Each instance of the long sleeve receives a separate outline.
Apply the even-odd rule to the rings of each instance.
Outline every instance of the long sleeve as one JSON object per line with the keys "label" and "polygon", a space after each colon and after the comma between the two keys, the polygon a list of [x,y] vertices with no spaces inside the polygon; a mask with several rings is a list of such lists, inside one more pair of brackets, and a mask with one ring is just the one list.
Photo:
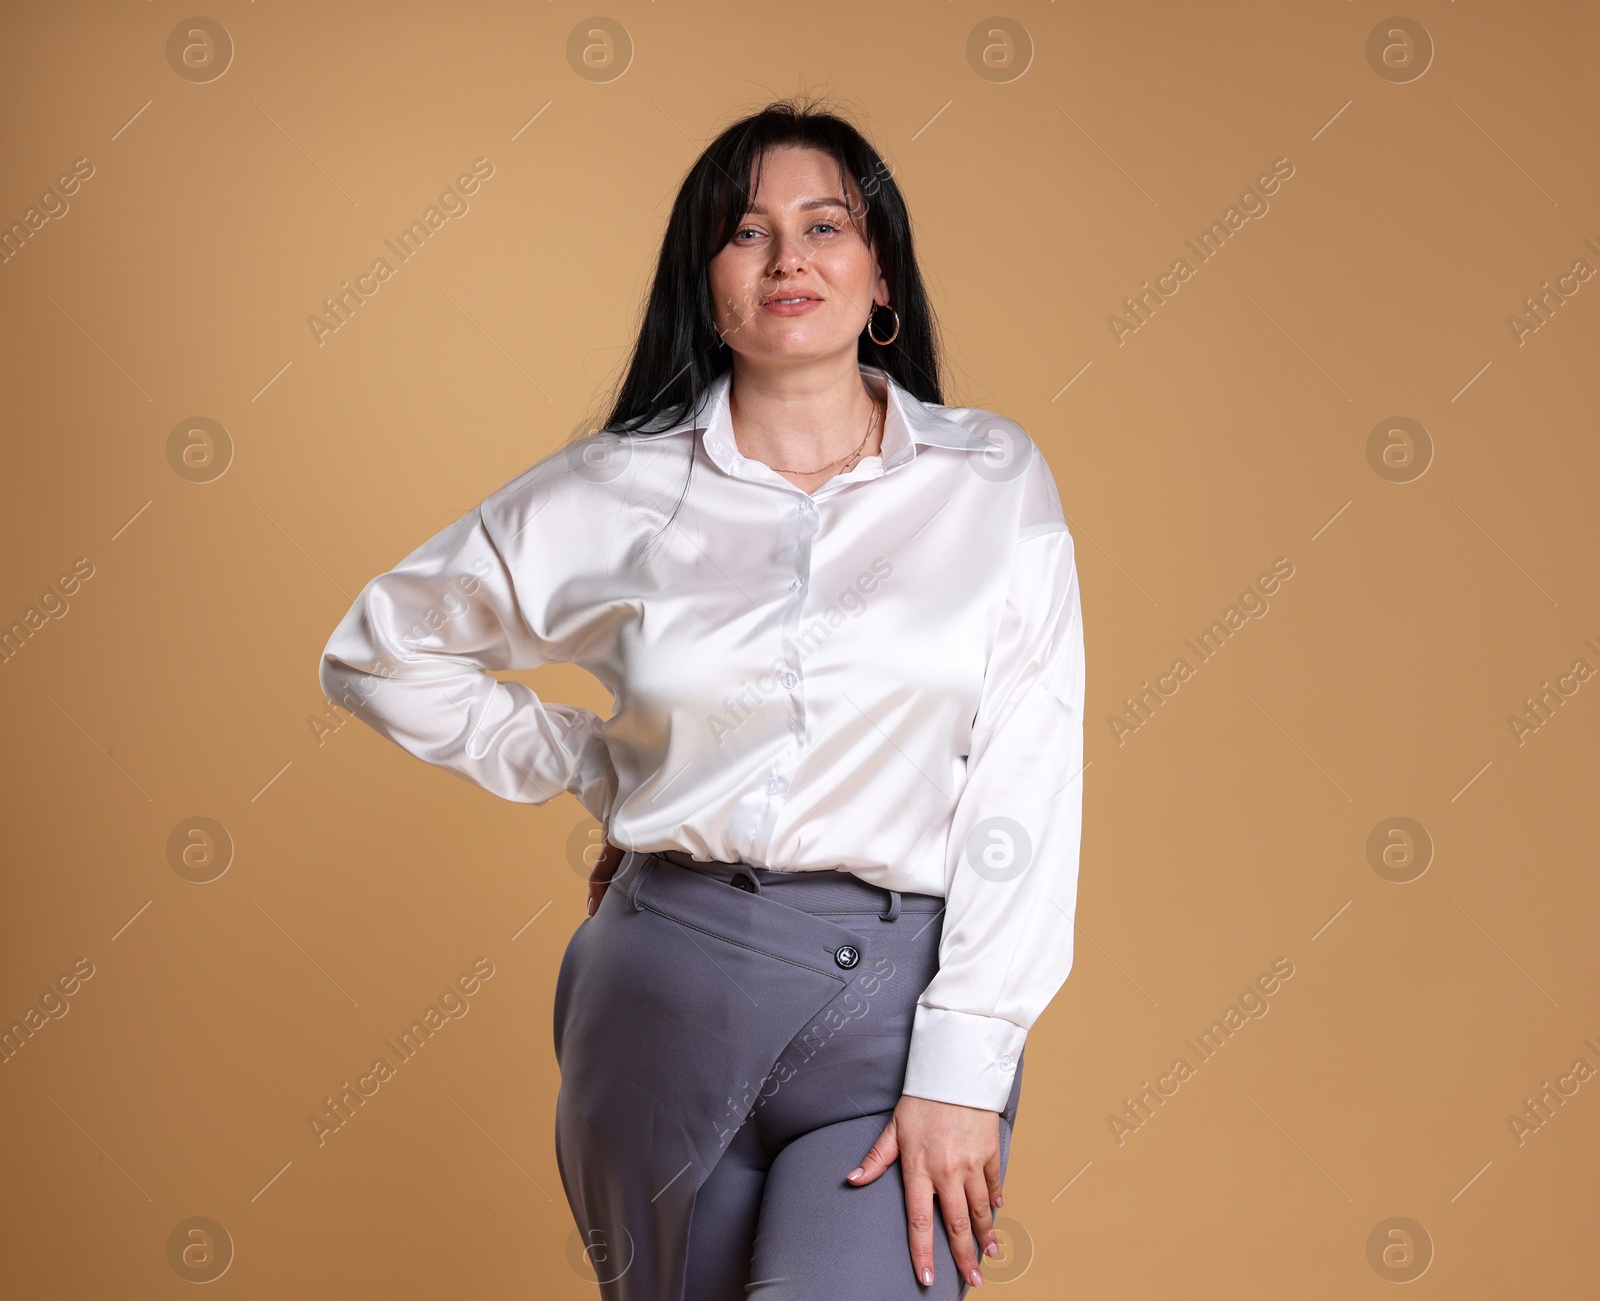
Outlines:
{"label": "long sleeve", "polygon": [[411,553],[394,569],[370,580],[332,634],[320,661],[319,678],[324,694],[412,754],[509,800],[540,805],[569,790],[601,823],[607,823],[617,779],[594,712],[573,706],[546,702],[520,682],[500,682],[489,670],[524,669],[566,660],[565,646],[535,633],[518,601],[512,575],[480,504]]}
{"label": "long sleeve", "polygon": [[1028,1030],[1063,983],[1072,965],[1082,809],[1084,647],[1074,542],[1063,520],[1030,525],[1016,546],[1002,621],[987,669],[968,759],[967,778],[953,814],[946,865],[947,887],[939,971],[918,1000],[903,1093],[997,1111],[1004,1110]]}

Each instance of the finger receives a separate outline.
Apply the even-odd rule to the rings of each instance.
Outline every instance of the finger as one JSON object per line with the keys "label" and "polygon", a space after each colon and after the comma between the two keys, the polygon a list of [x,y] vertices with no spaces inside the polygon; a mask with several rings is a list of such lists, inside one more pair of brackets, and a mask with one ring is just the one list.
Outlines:
{"label": "finger", "polygon": [[848,1182],[858,1187],[876,1180],[899,1156],[897,1132],[895,1122],[891,1119],[872,1146],[864,1159],[847,1177]]}
{"label": "finger", "polygon": [[982,1285],[973,1238],[973,1223],[969,1209],[965,1184],[959,1176],[952,1176],[937,1186],[941,1209],[952,1253],[961,1277],[976,1286]]}
{"label": "finger", "polygon": [[589,878],[591,882],[609,882],[626,853],[626,851],[606,840],[591,872]]}
{"label": "finger", "polygon": [[995,1230],[988,1185],[984,1171],[975,1169],[970,1172],[966,1181],[966,1195],[972,1222],[972,1232],[979,1250],[990,1257],[1000,1255],[1000,1247]]}
{"label": "finger", "polygon": [[907,1214],[909,1247],[915,1276],[925,1286],[931,1286],[934,1278],[933,1265],[933,1183],[923,1172],[906,1170],[902,1161],[902,1168]]}
{"label": "finger", "polygon": [[603,842],[602,851],[590,873],[587,906],[588,915],[593,916],[610,883],[615,872],[626,852],[608,841]]}
{"label": "finger", "polygon": [[[1003,1205],[1001,1175],[998,1146],[996,1146],[985,1163],[984,1172],[991,1208],[998,1208]],[[991,1251],[991,1256],[998,1253]]]}

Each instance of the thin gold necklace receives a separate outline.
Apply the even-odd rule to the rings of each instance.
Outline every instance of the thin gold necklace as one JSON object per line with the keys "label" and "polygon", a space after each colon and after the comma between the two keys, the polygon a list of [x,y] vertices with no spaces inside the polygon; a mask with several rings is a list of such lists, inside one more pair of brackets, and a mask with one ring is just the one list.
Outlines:
{"label": "thin gold necklace", "polygon": [[818,474],[844,462],[847,470],[858,459],[877,425],[879,413],[879,403],[874,399],[866,433],[857,448],[851,453],[828,463],[814,471],[802,471],[773,466],[769,468],[782,473],[810,476]]}

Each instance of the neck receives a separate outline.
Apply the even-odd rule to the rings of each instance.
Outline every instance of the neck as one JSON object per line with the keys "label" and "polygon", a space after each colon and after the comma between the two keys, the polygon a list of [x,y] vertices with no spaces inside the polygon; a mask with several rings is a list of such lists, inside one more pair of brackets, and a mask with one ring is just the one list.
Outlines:
{"label": "neck", "polygon": [[[729,398],[729,413],[740,454],[768,465],[808,491],[879,451],[881,445],[883,416],[874,419],[876,405],[853,356],[777,368],[745,363],[736,355]],[[830,464],[853,454],[872,425],[873,430],[855,463]]]}

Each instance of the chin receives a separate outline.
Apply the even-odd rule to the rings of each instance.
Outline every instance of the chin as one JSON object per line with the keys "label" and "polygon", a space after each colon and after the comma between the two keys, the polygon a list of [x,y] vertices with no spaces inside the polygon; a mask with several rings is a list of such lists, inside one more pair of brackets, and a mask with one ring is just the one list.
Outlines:
{"label": "chin", "polygon": [[800,337],[786,338],[781,337],[768,341],[764,341],[762,346],[746,354],[750,359],[784,360],[797,362],[816,360],[851,351],[852,341],[824,341],[811,337]]}

